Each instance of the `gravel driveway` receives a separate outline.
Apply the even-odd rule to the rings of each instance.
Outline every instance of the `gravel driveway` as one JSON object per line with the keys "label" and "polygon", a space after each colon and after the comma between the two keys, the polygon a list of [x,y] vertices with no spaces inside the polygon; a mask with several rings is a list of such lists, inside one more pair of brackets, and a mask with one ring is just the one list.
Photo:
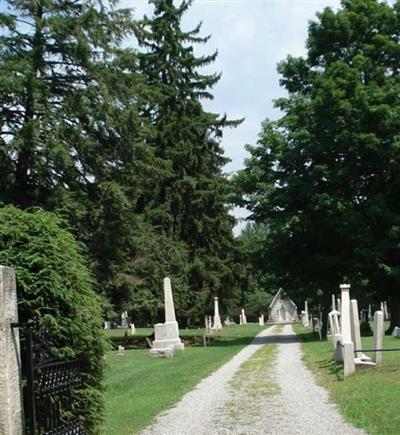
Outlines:
{"label": "gravel driveway", "polygon": [[[286,325],[281,332],[275,334],[274,328],[264,330],[246,347],[227,363],[207,378],[201,381],[194,390],[186,394],[176,406],[159,416],[154,424],[140,433],[144,435],[216,435],[263,434],[290,435],[303,434],[312,435],[323,434],[348,435],[365,434],[360,430],[356,429],[344,421],[334,404],[330,403],[327,391],[316,385],[314,377],[301,361],[301,348],[291,325]],[[242,363],[248,359],[263,345],[276,342],[279,346],[272,379],[279,385],[279,394],[259,397],[252,395],[245,397],[235,393],[229,383]],[[239,402],[238,411],[234,417],[234,422],[230,421],[230,414],[224,410],[224,404],[232,405],[232,397]],[[240,415],[240,405],[244,400],[246,404],[243,408],[244,415]],[[249,417],[249,405],[252,410],[250,419]]]}

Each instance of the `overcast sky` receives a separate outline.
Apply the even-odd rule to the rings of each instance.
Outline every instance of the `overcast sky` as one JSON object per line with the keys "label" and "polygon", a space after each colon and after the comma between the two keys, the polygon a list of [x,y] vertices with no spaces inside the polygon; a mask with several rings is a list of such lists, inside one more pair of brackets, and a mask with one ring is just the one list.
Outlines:
{"label": "overcast sky", "polygon": [[[184,17],[183,26],[187,31],[202,21],[202,35],[211,35],[211,39],[205,46],[198,48],[198,53],[210,53],[217,49],[219,54],[215,63],[209,67],[210,71],[222,72],[222,78],[213,91],[215,97],[213,101],[204,103],[207,110],[219,113],[227,113],[230,118],[245,118],[243,124],[234,130],[226,130],[222,143],[226,154],[232,161],[224,169],[230,174],[241,168],[246,157],[245,144],[255,144],[261,123],[266,118],[275,119],[279,114],[273,106],[273,100],[283,95],[283,91],[279,86],[279,78],[275,66],[289,54],[297,56],[305,54],[305,44],[309,19],[313,19],[317,11],[321,11],[328,6],[336,9],[341,3],[336,0],[195,0],[193,4]],[[151,14],[152,9],[146,0],[124,0],[120,3],[124,6],[132,6],[136,8],[136,15]],[[235,216],[240,218],[245,215],[245,211],[235,209]]]}

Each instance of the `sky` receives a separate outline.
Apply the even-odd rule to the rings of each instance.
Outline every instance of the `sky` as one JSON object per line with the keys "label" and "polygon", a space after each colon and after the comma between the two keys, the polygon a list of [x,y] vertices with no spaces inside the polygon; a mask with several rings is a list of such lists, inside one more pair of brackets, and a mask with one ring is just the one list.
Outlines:
{"label": "sky", "polygon": [[[335,9],[340,6],[340,0],[195,0],[183,19],[183,28],[188,31],[202,21],[202,36],[211,35],[209,42],[204,46],[197,48],[197,54],[210,53],[217,49],[219,53],[216,62],[203,71],[208,72],[222,72],[222,78],[213,90],[214,101],[204,101],[204,105],[207,110],[221,114],[226,113],[230,119],[246,119],[237,129],[226,129],[222,143],[225,153],[231,160],[224,169],[230,175],[243,167],[247,153],[244,148],[245,144],[255,144],[261,127],[261,122],[267,118],[276,119],[280,114],[274,107],[274,100],[285,95],[284,91],[279,85],[279,76],[276,70],[277,63],[289,55],[300,56],[305,54],[305,44],[309,21],[315,18],[316,13],[327,7]],[[123,0],[120,5],[135,7],[137,18],[146,13],[150,16],[152,9],[148,4],[147,0]],[[235,208],[233,212],[236,218],[243,219],[247,214],[246,210]],[[244,227],[244,222],[239,222],[235,229],[235,235]]]}

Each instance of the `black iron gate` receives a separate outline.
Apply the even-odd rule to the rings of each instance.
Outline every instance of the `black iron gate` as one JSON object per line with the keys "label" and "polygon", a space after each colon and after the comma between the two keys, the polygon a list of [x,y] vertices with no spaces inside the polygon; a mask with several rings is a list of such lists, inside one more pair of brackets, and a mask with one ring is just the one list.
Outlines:
{"label": "black iron gate", "polygon": [[53,355],[50,350],[55,346],[48,338],[44,330],[25,325],[20,325],[20,336],[22,363],[24,410],[26,435],[81,435],[87,433],[83,424],[77,404],[76,393],[83,385],[83,374],[85,370],[85,365],[83,359],[61,360]]}

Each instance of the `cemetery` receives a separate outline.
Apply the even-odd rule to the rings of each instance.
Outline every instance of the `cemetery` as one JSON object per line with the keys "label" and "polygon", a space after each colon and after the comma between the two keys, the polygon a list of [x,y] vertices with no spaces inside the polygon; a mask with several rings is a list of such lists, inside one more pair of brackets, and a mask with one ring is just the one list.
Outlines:
{"label": "cemetery", "polygon": [[0,435],[296,435],[400,435],[400,0],[235,1],[231,0],[1,0],[0,5]]}
{"label": "cemetery", "polygon": [[[273,373],[283,371],[285,378],[298,375],[285,365],[295,355],[301,365],[299,341],[289,338],[294,336],[292,326],[302,342],[306,366],[316,373],[317,382],[324,386],[349,422],[373,432],[378,426],[388,433],[395,433],[400,423],[396,413],[400,378],[400,345],[399,328],[394,328],[393,333],[385,336],[384,331],[389,325],[390,312],[383,301],[374,313],[370,303],[368,309],[360,310],[356,299],[352,299],[350,284],[341,284],[338,292],[332,293],[327,340],[321,338],[322,325],[321,314],[315,311],[316,306],[304,301],[304,309],[297,321],[297,310],[292,312],[294,318],[275,317],[274,312],[294,306],[293,302],[287,297],[275,311],[276,302],[283,294],[282,288],[276,292],[268,313],[262,313],[256,322],[248,322],[245,308],[240,308],[238,317],[227,316],[223,326],[219,297],[213,297],[213,315],[205,315],[204,325],[191,329],[179,327],[175,314],[173,282],[166,276],[160,286],[160,299],[163,303],[163,321],[151,327],[143,327],[132,320],[126,310],[116,320],[103,322],[103,329],[98,329],[99,336],[103,333],[113,341],[114,350],[108,351],[105,357],[104,397],[105,409],[102,433],[122,433],[127,426],[135,433],[148,428],[156,434],[165,424],[161,418],[156,425],[153,421],[159,414],[178,402],[177,412],[187,416],[191,425],[201,424],[202,418],[190,412],[191,400],[186,394],[196,394],[197,386],[207,382],[213,385],[221,370],[234,365],[226,375],[235,379],[222,385],[238,388],[244,396],[259,397],[267,402],[284,400],[286,387],[282,383],[275,384]],[[17,311],[17,275],[13,268],[0,266],[0,284],[2,307],[2,385],[8,399],[1,409],[2,431],[6,434],[23,433],[23,421],[31,432],[33,427],[45,427],[39,409],[33,414],[30,405],[44,400],[43,392],[36,396],[35,389],[43,382],[48,385],[42,367],[46,367],[52,382],[57,383],[57,375],[70,380],[72,391],[82,385],[80,379],[85,370],[84,352],[75,358],[51,355],[52,342],[50,338],[44,360],[36,360],[36,341],[33,328],[26,336],[26,325],[20,322]],[[40,377],[32,378],[32,390],[18,388],[24,376],[26,363]],[[371,324],[373,337],[361,337],[360,317]],[[260,366],[272,373],[270,382],[257,381],[257,376],[261,376]],[[232,400],[230,405],[239,416],[247,408]],[[363,393],[365,389],[381,398],[372,403]],[[228,424],[239,429],[245,420],[236,419]],[[78,430],[84,433],[82,423],[66,420]],[[222,407],[216,422],[230,413]],[[24,359],[29,353],[25,343],[32,347],[31,360]],[[296,354],[284,356],[293,346],[297,346]],[[183,424],[172,413],[173,425]],[[394,413],[390,420],[382,419],[389,411]],[[260,418],[268,418],[264,411],[259,408]],[[52,390],[52,402],[56,396],[56,383]],[[33,402],[24,400],[27,394],[32,394]],[[116,328],[109,328],[108,323],[115,323]],[[22,360],[22,373],[18,369]],[[247,407],[256,406],[250,401]],[[40,337],[40,347],[45,343]],[[392,399],[388,404],[386,396]],[[345,427],[350,423],[341,422]]]}

